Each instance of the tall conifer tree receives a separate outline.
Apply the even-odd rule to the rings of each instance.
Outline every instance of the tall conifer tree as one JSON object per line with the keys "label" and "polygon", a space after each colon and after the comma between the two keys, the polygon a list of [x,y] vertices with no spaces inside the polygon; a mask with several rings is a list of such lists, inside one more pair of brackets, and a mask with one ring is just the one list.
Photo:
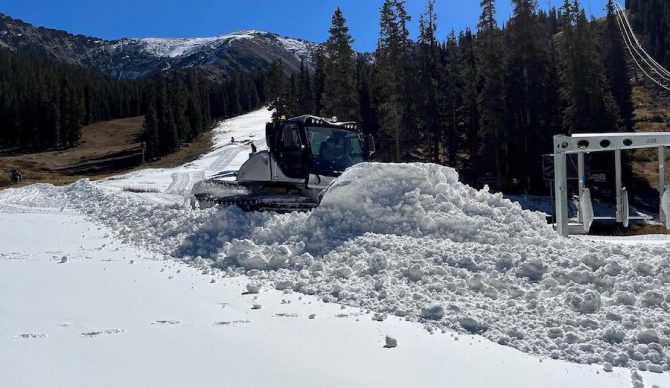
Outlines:
{"label": "tall conifer tree", "polygon": [[324,88],[322,97],[323,110],[327,116],[336,116],[340,121],[359,120],[359,114],[358,97],[356,91],[355,68],[356,70],[354,52],[351,46],[353,42],[343,14],[338,6],[332,17],[332,24],[329,30],[330,35],[325,44],[325,69]]}
{"label": "tall conifer tree", "polygon": [[478,26],[477,47],[478,68],[480,83],[478,102],[480,114],[480,128],[479,135],[483,144],[479,156],[485,163],[489,164],[495,175],[497,188],[502,189],[508,171],[507,164],[508,157],[505,143],[507,139],[504,132],[504,85],[502,64],[503,60],[501,33],[495,18],[495,7],[494,0],[481,0],[482,12]]}

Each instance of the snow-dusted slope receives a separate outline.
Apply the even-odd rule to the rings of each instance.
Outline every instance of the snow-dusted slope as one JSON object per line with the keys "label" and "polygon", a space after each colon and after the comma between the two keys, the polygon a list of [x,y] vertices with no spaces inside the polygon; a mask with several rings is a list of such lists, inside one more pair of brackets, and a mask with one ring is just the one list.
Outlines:
{"label": "snow-dusted slope", "polygon": [[138,78],[170,69],[198,68],[211,78],[218,80],[234,72],[251,72],[268,68],[274,60],[281,60],[288,71],[297,71],[303,59],[309,65],[313,64],[314,54],[319,44],[299,39],[284,37],[274,33],[251,30],[231,33],[215,37],[193,38],[169,38],[121,39],[112,41],[72,34],[62,31],[45,28],[38,28],[0,13],[0,47],[29,52],[34,55],[38,53],[58,62],[85,66],[121,78]]}
{"label": "snow-dusted slope", "polygon": [[261,68],[266,68],[275,60],[281,60],[286,68],[291,71],[297,70],[301,61],[305,61],[308,66],[312,66],[318,45],[304,40],[285,37],[272,33],[253,30],[247,30],[214,37],[192,38],[160,38],[124,39],[110,43],[100,48],[103,52],[116,58],[126,58],[125,60],[113,61],[111,69],[106,70],[125,78],[133,78],[152,69],[153,65],[143,70],[147,63],[153,63],[159,66],[180,69],[198,67],[213,76],[224,75],[233,71],[249,72]]}
{"label": "snow-dusted slope", "polygon": [[227,43],[234,40],[243,39],[253,39],[257,31],[243,31],[216,37],[194,38],[177,38],[173,39],[167,38],[148,38],[138,39],[144,46],[144,50],[148,53],[160,57],[165,57],[174,58],[191,54],[206,47],[212,49],[219,45]]}
{"label": "snow-dusted slope", "polygon": [[276,39],[276,46],[290,52],[298,58],[303,58],[310,61],[312,54],[316,47],[313,43],[303,40],[280,36],[275,34],[254,30],[246,30],[223,35],[215,37],[193,38],[146,38],[122,41],[126,44],[131,43],[139,44],[145,52],[156,57],[171,58],[177,58],[196,54],[201,51],[212,51],[236,41],[273,38]]}
{"label": "snow-dusted slope", "polygon": [[[540,214],[529,212],[502,197],[461,184],[454,169],[428,164],[361,164],[347,171],[327,192],[320,207],[308,214],[244,213],[235,208],[191,209],[186,193],[190,182],[221,170],[232,171],[246,158],[247,141],[255,140],[259,146],[268,111],[260,111],[225,122],[217,131],[215,151],[188,165],[168,170],[146,170],[96,183],[81,181],[66,187],[39,185],[0,192],[0,217],[9,241],[27,240],[24,249],[8,243],[3,257],[33,259],[32,271],[64,271],[83,257],[106,258],[116,250],[138,249],[136,256],[164,257],[168,264],[178,260],[197,268],[198,273],[174,269],[165,274],[169,281],[203,272],[208,276],[190,282],[196,290],[214,280],[213,286],[235,309],[225,322],[250,320],[249,331],[235,332],[243,340],[221,339],[224,348],[245,361],[255,349],[265,348],[270,356],[259,359],[263,367],[247,380],[249,386],[264,386],[269,372],[283,385],[442,386],[447,381],[454,386],[631,386],[630,369],[640,369],[645,382],[670,386],[669,366],[670,336],[669,300],[670,288],[670,239],[621,244],[617,240],[595,241],[561,238],[552,231]],[[30,347],[19,339],[68,344],[77,339],[76,331],[49,342],[57,322],[47,325],[42,315],[29,315],[11,295],[23,295],[31,301],[41,296],[26,291],[21,280],[0,282],[0,311],[14,311],[0,333],[12,347],[0,346],[0,361]],[[175,307],[159,317],[130,313],[125,323],[82,325],[81,333],[100,332],[112,353],[135,348],[160,349],[163,358],[171,354],[161,337],[152,337],[146,321],[177,321],[195,329],[212,320],[208,311],[187,321],[188,314]],[[21,236],[17,213],[27,214],[33,229],[48,237],[50,219],[64,224],[62,239],[73,242],[70,251],[48,249]],[[3,260],[8,279],[26,279],[28,272],[19,266],[22,261]],[[216,349],[207,338],[213,330],[185,330],[183,335]],[[141,294],[160,287],[149,274],[139,276],[140,289],[129,287]],[[208,298],[196,292],[178,297],[176,305],[198,305]],[[235,362],[221,362],[235,383],[247,369]],[[248,282],[263,289],[257,301],[238,294]],[[360,308],[345,309],[342,326],[331,326],[339,314],[327,307],[334,304]],[[399,348],[382,349],[385,334],[398,339]],[[137,185],[157,192],[139,194],[119,191]],[[248,315],[255,302],[271,315]],[[301,365],[306,361],[307,375],[283,367]],[[101,290],[109,305],[120,305],[115,296]],[[103,283],[102,272],[79,272]],[[185,361],[195,348],[181,346]],[[67,262],[59,265],[47,261],[67,256]],[[295,319],[285,327],[272,319]],[[55,316],[76,316],[78,323],[86,319],[74,312]],[[59,290],[58,294],[74,298],[75,291]],[[197,382],[216,377],[203,371]],[[152,354],[141,352],[136,361],[150,359]],[[588,366],[557,361],[552,358],[594,365]],[[106,240],[95,240],[100,227]],[[292,378],[306,375],[304,385]],[[131,264],[117,276],[128,276]],[[65,276],[62,284],[78,285]],[[145,302],[162,306],[163,300]],[[94,360],[86,360],[87,365],[100,365]]]}

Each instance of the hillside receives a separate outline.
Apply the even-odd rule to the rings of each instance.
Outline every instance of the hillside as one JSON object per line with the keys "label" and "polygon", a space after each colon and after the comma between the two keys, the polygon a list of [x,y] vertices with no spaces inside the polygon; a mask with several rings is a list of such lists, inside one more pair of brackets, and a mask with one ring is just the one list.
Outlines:
{"label": "hillside", "polygon": [[318,44],[299,39],[284,37],[277,34],[252,30],[232,33],[215,37],[203,38],[182,38],[176,39],[158,38],[105,40],[32,25],[0,13],[0,48],[7,48],[14,51],[18,50],[54,60],[60,63],[79,65],[125,79],[136,79],[170,69],[198,68],[213,79],[235,72],[253,72],[267,69],[274,60],[281,60],[288,72],[296,72],[299,68],[301,60],[312,63]]}
{"label": "hillside", "polygon": [[[632,97],[635,109],[634,132],[663,132],[670,131],[670,91],[665,90],[646,78],[642,72],[637,68],[629,57],[628,59],[633,89]],[[631,152],[634,178],[638,181],[637,189],[655,193],[658,186],[658,172],[657,149],[642,149]],[[666,160],[670,160],[670,154],[666,154]]]}
{"label": "hillside", "polygon": [[[0,153],[0,188],[12,186],[9,179],[9,172],[18,168],[24,177],[24,185],[39,183],[49,183],[59,185],[68,184],[84,177],[92,179],[104,178],[113,174],[131,170],[142,165],[141,146],[140,138],[144,121],[144,116],[105,121],[83,127],[81,145],[70,149],[14,155],[10,152]],[[171,167],[185,163],[210,150],[212,143],[210,134],[205,134],[196,140],[186,145],[176,152],[160,159],[147,163],[144,167]]]}

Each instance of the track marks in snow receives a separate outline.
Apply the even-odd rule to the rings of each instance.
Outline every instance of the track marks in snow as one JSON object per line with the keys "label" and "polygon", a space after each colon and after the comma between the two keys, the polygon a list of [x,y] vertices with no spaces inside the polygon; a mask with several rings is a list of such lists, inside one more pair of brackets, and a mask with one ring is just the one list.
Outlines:
{"label": "track marks in snow", "polygon": [[224,146],[221,150],[220,155],[208,168],[208,170],[217,171],[227,166],[241,153],[245,150],[248,150],[248,148],[238,144],[231,144],[230,146]]}
{"label": "track marks in snow", "polygon": [[24,333],[16,336],[13,338],[20,339],[32,340],[35,339],[43,339],[47,338],[47,335],[43,333]]}
{"label": "track marks in snow", "polygon": [[146,201],[156,205],[169,205],[174,203],[174,200],[169,198],[164,195],[166,194],[158,193],[142,193],[142,195],[137,197],[139,197],[145,199]]}
{"label": "track marks in snow", "polygon": [[17,214],[15,213],[24,214],[54,214],[66,212],[66,208],[51,208],[33,207],[23,206],[15,204],[4,203],[0,203],[0,213],[4,213]]}
{"label": "track marks in snow", "polygon": [[0,260],[13,260],[15,261],[30,260],[30,257],[20,253],[16,253],[10,252],[8,253],[0,253]]}
{"label": "track marks in snow", "polygon": [[181,323],[181,321],[177,320],[157,320],[153,322],[152,321],[152,325],[180,325]]}
{"label": "track marks in snow", "polygon": [[276,317],[285,318],[297,318],[298,316],[298,314],[292,313],[279,313],[275,314]]}
{"label": "track marks in snow", "polygon": [[114,335],[123,333],[124,331],[123,329],[119,329],[115,328],[116,329],[112,329],[101,331],[97,331],[83,332],[79,335],[86,338],[92,338],[97,337],[101,335]]}
{"label": "track marks in snow", "polygon": [[184,194],[189,191],[193,184],[204,179],[205,175],[204,171],[193,171],[191,172],[176,172],[171,175],[173,181],[166,190],[167,193],[174,194]]}
{"label": "track marks in snow", "polygon": [[224,327],[229,326],[235,326],[245,324],[249,324],[252,322],[249,320],[235,320],[231,321],[222,321],[214,322],[213,326],[220,326]]}

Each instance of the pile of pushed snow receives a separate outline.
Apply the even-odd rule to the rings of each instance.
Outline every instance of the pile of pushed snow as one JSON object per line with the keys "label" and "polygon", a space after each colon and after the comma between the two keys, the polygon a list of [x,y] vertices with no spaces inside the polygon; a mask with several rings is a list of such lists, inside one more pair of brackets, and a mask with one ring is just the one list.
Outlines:
{"label": "pile of pushed snow", "polygon": [[183,203],[159,204],[144,200],[141,196],[126,192],[116,192],[112,190],[100,188],[86,179],[82,179],[63,189],[68,206],[76,209],[109,227],[126,243],[134,243],[163,254],[171,254],[189,236],[193,235],[203,223],[209,220],[213,211],[194,212],[186,198]]}
{"label": "pile of pushed snow", "polygon": [[519,205],[503,198],[502,194],[491,194],[486,189],[479,191],[459,182],[458,173],[452,168],[431,164],[401,164],[363,163],[349,169],[328,189],[319,207],[310,216],[309,229],[314,230],[325,238],[337,237],[344,239],[366,233],[447,238],[456,242],[470,241],[487,244],[512,243],[535,243],[558,238],[546,221],[543,214],[523,210]]}
{"label": "pile of pushed snow", "polygon": [[394,315],[425,324],[431,330],[449,329],[482,335],[492,340],[531,353],[585,363],[608,363],[615,366],[631,366],[658,372],[670,369],[670,246],[628,246],[559,238],[537,213],[527,212],[501,196],[472,189],[458,182],[458,176],[452,169],[433,165],[411,164],[394,165],[362,164],[347,171],[326,193],[321,207],[308,214],[245,213],[236,208],[192,209],[185,204],[162,205],[142,200],[140,194],[112,192],[83,180],[65,188],[33,186],[7,194],[0,192],[0,202],[20,199],[22,190],[37,203],[54,198],[111,227],[119,237],[158,252],[202,263],[201,257],[232,274],[245,271],[257,283],[320,296],[323,300],[361,307],[377,313],[376,317]]}
{"label": "pile of pushed snow", "polygon": [[[231,239],[229,219],[216,219],[202,228],[209,231],[206,241],[191,240],[189,244],[197,246],[214,240],[222,244],[216,259],[221,267],[244,267],[248,274],[274,283],[275,287],[321,296],[324,300],[362,307],[381,314],[391,314],[422,322],[432,329],[450,329],[482,335],[494,341],[536,354],[586,363],[609,363],[616,366],[633,366],[658,372],[669,369],[670,333],[670,250],[666,247],[635,247],[615,246],[560,238],[549,228],[541,214],[529,212],[495,194],[475,190],[460,183],[453,169],[432,165],[413,164],[397,165],[361,164],[349,170],[329,188],[320,207],[307,216],[295,215],[275,216],[259,224],[247,225],[243,234]],[[216,222],[225,231],[216,235]]]}

